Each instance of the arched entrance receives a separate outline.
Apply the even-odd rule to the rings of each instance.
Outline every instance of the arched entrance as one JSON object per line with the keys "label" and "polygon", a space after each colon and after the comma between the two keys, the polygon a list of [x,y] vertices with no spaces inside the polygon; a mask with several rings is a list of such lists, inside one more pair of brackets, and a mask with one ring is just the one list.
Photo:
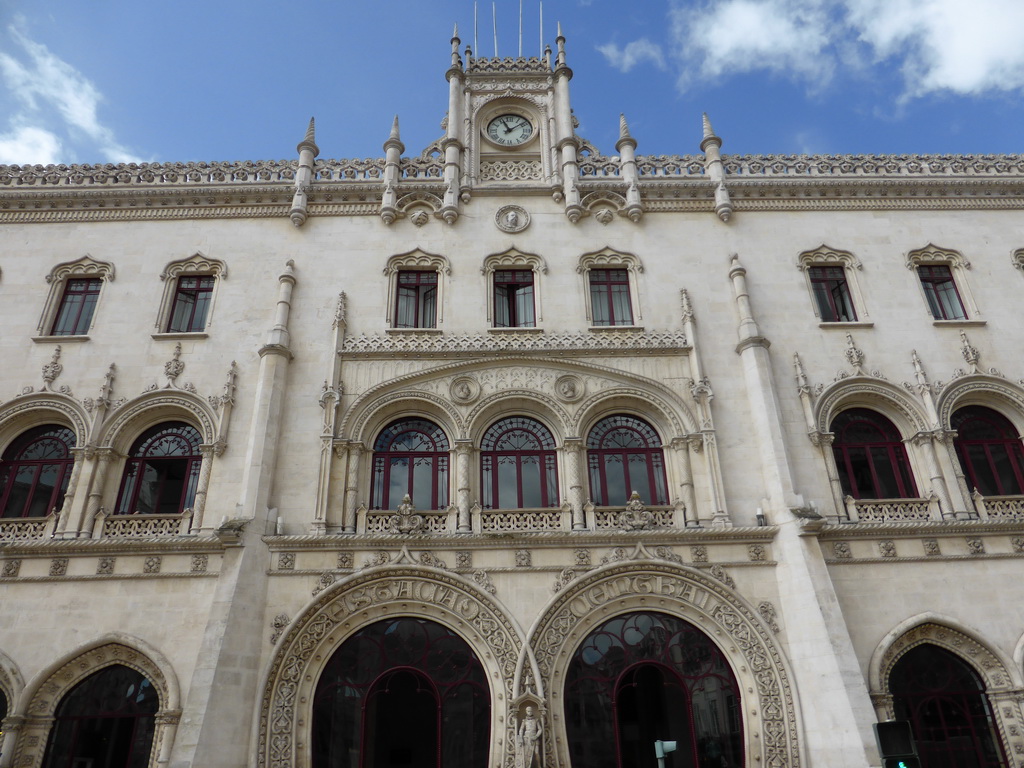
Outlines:
{"label": "arched entrance", "polygon": [[487,764],[490,724],[490,692],[482,665],[468,644],[452,630],[439,623],[420,618],[398,617],[372,623],[346,640],[331,657],[321,675],[314,696],[312,728],[312,767],[322,768],[482,768]]}

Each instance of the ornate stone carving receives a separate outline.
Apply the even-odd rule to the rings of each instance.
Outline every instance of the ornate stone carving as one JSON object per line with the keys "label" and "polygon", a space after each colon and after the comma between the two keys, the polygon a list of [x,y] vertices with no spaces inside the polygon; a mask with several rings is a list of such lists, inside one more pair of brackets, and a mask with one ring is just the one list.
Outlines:
{"label": "ornate stone carving", "polygon": [[897,556],[897,552],[895,542],[891,540],[883,540],[878,543],[880,556],[884,558],[893,558]]}
{"label": "ornate stone carving", "polygon": [[108,575],[113,574],[116,560],[116,557],[100,557],[97,563],[96,572],[97,575]]}
{"label": "ornate stone carving", "polygon": [[1024,537],[1019,536],[1011,538],[1011,543],[1014,553],[1024,553]]}
{"label": "ornate stone carving", "polygon": [[580,566],[590,566],[592,559],[590,550],[585,548],[576,548],[574,552],[575,565]]}
{"label": "ornate stone carving", "polygon": [[198,554],[193,554],[191,560],[191,573],[207,573],[209,562],[209,555],[205,553],[200,553]]}
{"label": "ornate stone carving", "polygon": [[150,556],[145,559],[144,563],[143,572],[147,574],[155,574],[160,573],[162,565],[162,556]]}
{"label": "ornate stone carving", "polygon": [[585,381],[582,377],[572,374],[564,374],[556,379],[554,383],[554,390],[557,397],[564,402],[571,403],[577,402],[583,398],[586,392],[586,386]]}
{"label": "ornate stone carving", "polygon": [[751,562],[761,562],[766,560],[767,551],[765,546],[758,544],[748,545],[748,557]]}
{"label": "ornate stone carving", "polygon": [[338,553],[337,560],[337,568],[347,570],[354,568],[354,557],[352,552],[344,551]]}
{"label": "ornate stone carving", "polygon": [[491,579],[489,574],[483,570],[479,569],[472,572],[472,581],[476,586],[490,594],[496,594],[496,588]]}
{"label": "ornate stone carving", "polygon": [[839,559],[852,559],[852,551],[849,543],[844,541],[838,541],[833,543],[833,552],[835,557]]}
{"label": "ornate stone carving", "polygon": [[336,579],[333,573],[329,572],[325,572],[320,577],[316,586],[312,592],[312,596],[315,597],[334,583]]}
{"label": "ornate stone carving", "polygon": [[553,585],[553,591],[556,593],[560,591],[577,577],[576,570],[571,567],[567,567],[560,572]]}
{"label": "ornate stone carving", "polygon": [[62,576],[66,575],[69,560],[65,557],[61,558],[55,558],[51,559],[49,570],[49,576]]}
{"label": "ornate stone carving", "polygon": [[473,552],[468,550],[461,550],[456,552],[456,569],[468,569],[472,568],[473,562]]}
{"label": "ornate stone carving", "polygon": [[414,334],[371,336],[363,335],[346,338],[340,350],[347,355],[369,354],[374,355],[392,355],[405,352],[423,355],[470,354],[512,352],[552,352],[614,350],[633,350],[653,352],[660,350],[676,352],[689,347],[685,334],[674,332],[642,332],[608,330],[600,333],[565,333],[480,335],[468,334],[451,334],[422,336]]}
{"label": "ornate stone carving", "polygon": [[983,538],[969,537],[966,541],[968,553],[972,555],[978,555],[985,554],[985,546]]}
{"label": "ornate stone carving", "polygon": [[936,539],[924,539],[922,543],[926,556],[937,556],[941,554],[939,543]]}
{"label": "ornate stone carving", "polygon": [[654,517],[645,507],[637,491],[633,491],[624,511],[617,516],[617,526],[624,531],[648,530],[654,527]]}
{"label": "ornate stone carving", "polygon": [[418,514],[409,494],[406,494],[394,515],[389,516],[389,528],[392,532],[405,535],[423,532],[426,527],[426,522],[423,516]]}
{"label": "ornate stone carving", "polygon": [[453,379],[449,387],[449,392],[452,400],[458,404],[468,405],[474,402],[479,398],[481,390],[480,384],[474,376],[464,375]]}
{"label": "ornate stone carving", "polygon": [[448,570],[446,563],[434,553],[430,551],[422,551],[419,558],[419,563],[425,566],[437,568],[444,570]]}
{"label": "ornate stone carving", "polygon": [[780,628],[777,622],[777,614],[774,605],[769,601],[761,601],[758,605],[758,612],[774,633],[778,633]]}
{"label": "ornate stone carving", "polygon": [[21,559],[16,558],[4,561],[2,571],[2,577],[16,577],[20,574]]}
{"label": "ornate stone carving", "polygon": [[480,181],[526,181],[543,179],[543,167],[540,161],[532,160],[510,160],[504,161],[499,160],[495,161],[485,161],[480,164]]}
{"label": "ornate stone carving", "polygon": [[690,547],[691,554],[691,558],[694,563],[704,563],[708,562],[708,554],[707,547],[703,545],[698,545]]}
{"label": "ornate stone carving", "polygon": [[295,554],[291,552],[281,552],[278,556],[278,570],[293,570],[295,566]]}
{"label": "ornate stone carving", "polygon": [[735,582],[729,574],[725,570],[723,566],[715,564],[708,569],[712,576],[713,576],[731,589],[735,588]]}
{"label": "ornate stone carving", "polygon": [[51,386],[54,380],[61,374],[63,367],[59,361],[61,356],[61,345],[57,345],[54,349],[51,360],[42,366],[43,391],[52,391]]}
{"label": "ornate stone carving", "polygon": [[530,550],[524,549],[520,549],[515,551],[515,563],[518,568],[527,568],[532,566],[532,554]]}
{"label": "ornate stone carving", "polygon": [[278,640],[284,632],[284,631],[290,623],[289,617],[285,614],[282,613],[275,616],[271,623],[273,631],[270,638],[271,644],[276,644]]}
{"label": "ornate stone carving", "polygon": [[503,231],[509,233],[517,233],[523,231],[529,226],[531,219],[530,215],[526,209],[518,205],[506,205],[499,208],[495,214],[495,222],[498,228]]}

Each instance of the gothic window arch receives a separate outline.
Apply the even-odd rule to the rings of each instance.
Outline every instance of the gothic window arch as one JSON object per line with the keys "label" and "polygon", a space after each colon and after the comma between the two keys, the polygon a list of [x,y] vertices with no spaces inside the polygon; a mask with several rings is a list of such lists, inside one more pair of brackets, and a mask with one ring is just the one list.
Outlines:
{"label": "gothic window arch", "polygon": [[138,671],[124,665],[114,664],[92,674],[67,693],[56,707],[42,768],[75,768],[85,765],[95,768],[141,768],[150,764],[156,726],[156,714],[159,708],[159,696],[151,681]]}
{"label": "gothic window arch", "polygon": [[[330,658],[317,683],[312,706],[312,768],[325,768],[341,765],[400,765],[418,768],[475,768],[488,762],[492,697],[482,664],[464,639],[442,624],[424,618],[394,617],[371,623],[348,638]],[[401,738],[395,738],[395,728],[401,721]]]}
{"label": "gothic window arch", "polygon": [[912,647],[896,661],[889,675],[889,686],[895,718],[910,721],[922,765],[975,766],[979,768],[1004,768],[1007,764],[1000,741],[994,727],[995,717],[982,679],[964,660],[949,650],[927,642]]}
{"label": "gothic window arch", "polygon": [[202,456],[200,450],[202,439],[197,428],[183,422],[165,422],[151,427],[140,435],[132,445],[124,470],[115,514],[177,514],[193,506],[199,479]]}
{"label": "gothic window arch", "polygon": [[564,695],[568,751],[573,768],[636,768],[653,764],[652,746],[655,739],[677,741],[676,765],[738,766],[744,764],[741,694],[737,679],[719,647],[700,629],[677,616],[649,611],[639,611],[610,618],[590,632],[575,650],[567,670]]}
{"label": "gothic window arch", "polygon": [[581,256],[576,271],[582,276],[588,324],[594,328],[639,326],[643,322],[638,277],[644,270],[642,263],[635,255],[618,252],[607,248],[600,251]]}
{"label": "gothic window arch", "polygon": [[0,461],[0,518],[46,517],[53,509],[62,507],[75,460],[71,451],[75,444],[75,433],[67,426],[49,424],[35,427],[24,432],[9,445]]}
{"label": "gothic window arch", "polygon": [[882,414],[866,408],[851,408],[840,413],[831,421],[830,431],[834,434],[833,452],[843,493],[856,499],[917,498],[917,491],[904,443],[896,426]]}
{"label": "gothic window arch", "polygon": [[617,414],[600,419],[589,431],[587,441],[587,456],[591,498],[598,506],[607,506],[625,504],[634,490],[639,494],[641,499],[649,505],[668,505],[667,485],[662,441],[653,427],[641,418],[626,414]]}
{"label": "gothic window arch", "polygon": [[966,273],[971,263],[959,252],[931,245],[909,252],[906,258],[906,266],[917,273],[920,288],[929,314],[935,322],[952,321],[963,322],[980,317],[980,312],[970,289]]}
{"label": "gothic window arch", "polygon": [[804,273],[815,313],[822,322],[868,322],[868,313],[856,273],[862,269],[862,263],[851,253],[823,245],[816,249],[802,253],[798,258],[798,268]]}
{"label": "gothic window arch", "polygon": [[558,507],[558,493],[556,444],[550,430],[537,420],[522,415],[502,419],[491,425],[484,434],[481,443],[481,481],[483,508],[488,509],[514,509]]}
{"label": "gothic window arch", "polygon": [[543,321],[541,294],[542,287],[540,276],[547,273],[547,267],[542,257],[511,249],[503,253],[489,256],[484,260],[482,271],[486,280],[488,303],[488,323],[493,328],[531,328],[540,326]]}
{"label": "gothic window arch", "polygon": [[380,432],[373,445],[371,509],[396,509],[406,494],[410,495],[416,508],[430,510],[445,509],[448,505],[450,443],[443,429],[433,422],[415,416],[392,422]]}
{"label": "gothic window arch", "polygon": [[980,405],[968,405],[956,410],[951,416],[951,427],[958,433],[954,443],[958,459],[971,489],[975,489],[984,496],[1021,495],[1024,491],[1024,451],[1019,433],[1008,419],[998,412]]}
{"label": "gothic window arch", "polygon": [[88,254],[77,260],[59,264],[45,277],[50,289],[38,325],[38,338],[60,337],[64,341],[86,339],[95,319],[96,310],[105,284],[114,280],[115,272],[112,264],[96,260]]}
{"label": "gothic window arch", "polygon": [[407,253],[393,256],[388,259],[384,272],[388,278],[387,309],[387,322],[389,329],[435,329],[442,327],[446,278],[452,273],[449,260],[443,256],[431,254],[418,250]]}
{"label": "gothic window arch", "polygon": [[228,272],[226,264],[220,260],[206,257],[200,251],[188,258],[168,263],[160,275],[164,288],[156,320],[156,334],[196,334],[205,332],[212,324],[212,316],[218,287],[221,281],[227,278]]}

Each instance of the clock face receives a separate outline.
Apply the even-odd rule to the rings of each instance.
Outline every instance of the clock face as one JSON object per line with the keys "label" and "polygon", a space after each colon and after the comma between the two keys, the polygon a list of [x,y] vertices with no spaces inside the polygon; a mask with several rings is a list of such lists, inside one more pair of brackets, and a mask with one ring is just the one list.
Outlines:
{"label": "clock face", "polygon": [[533,134],[533,125],[527,118],[516,114],[507,114],[496,117],[489,122],[486,132],[491,141],[504,146],[517,146],[523,144],[530,139]]}

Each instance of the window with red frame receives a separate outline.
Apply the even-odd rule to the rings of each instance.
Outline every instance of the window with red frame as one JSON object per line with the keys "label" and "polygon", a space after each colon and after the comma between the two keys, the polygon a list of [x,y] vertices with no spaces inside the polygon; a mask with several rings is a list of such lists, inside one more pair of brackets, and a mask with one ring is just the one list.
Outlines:
{"label": "window with red frame", "polygon": [[397,289],[395,323],[395,328],[436,328],[438,273],[430,271],[400,271],[397,276]]}
{"label": "window with red frame", "polygon": [[397,509],[406,494],[410,495],[417,509],[432,510],[445,509],[448,505],[449,441],[443,430],[433,422],[417,418],[406,418],[392,423],[381,432],[374,444],[371,509]]}
{"label": "window with red frame", "polygon": [[959,433],[954,443],[962,467],[971,488],[976,489],[984,496],[997,495],[1021,495],[1024,488],[1024,453],[1019,435],[1009,420],[1001,414],[983,406],[967,406],[956,411],[951,418],[951,427]]}
{"label": "window with red frame", "polygon": [[966,319],[966,314],[950,266],[943,264],[936,265],[922,265],[918,267],[918,272],[931,313],[936,320],[949,320]]}
{"label": "window with red frame", "polygon": [[844,267],[839,266],[810,267],[809,274],[814,296],[817,304],[821,321],[826,322],[849,322],[856,321],[857,317],[852,300]]}
{"label": "window with red frame", "polygon": [[951,652],[929,643],[924,643],[909,650],[895,664],[888,680],[896,719],[909,721],[922,766],[946,768],[1006,768],[1007,763],[993,726],[994,716],[983,682],[975,671],[963,660]]}
{"label": "window with red frame", "polygon": [[870,409],[854,408],[842,412],[832,421],[831,430],[835,435],[833,449],[843,493],[856,499],[917,498],[917,492],[910,468],[905,446],[897,429],[886,417]]}
{"label": "window with red frame", "polygon": [[554,507],[558,506],[557,468],[554,438],[546,427],[536,420],[525,417],[510,417],[495,423],[485,433],[481,443],[481,464],[483,507],[487,509],[516,509]]}
{"label": "window with red frame", "polygon": [[101,278],[76,278],[67,280],[51,331],[51,335],[85,335],[90,327],[102,284]]}
{"label": "window with red frame", "polygon": [[91,675],[71,690],[57,706],[43,762],[43,768],[142,768],[150,764],[159,698],[150,681],[139,672],[123,665],[115,664]]}
{"label": "window with red frame", "polygon": [[655,505],[668,504],[666,479],[662,443],[655,430],[646,422],[633,416],[617,415],[603,418],[590,431],[587,443],[587,455],[592,499],[598,506],[625,505],[632,492],[636,491],[644,502]]}
{"label": "window with red frame", "polygon": [[177,514],[193,505],[202,459],[200,452],[201,435],[195,428],[183,422],[172,422],[154,426],[139,437],[130,450],[116,507],[117,514]]}
{"label": "window with red frame", "polygon": [[532,270],[497,270],[493,275],[494,293],[494,327],[535,327],[534,294],[534,274]]}
{"label": "window with red frame", "polygon": [[628,269],[594,269],[589,271],[589,279],[593,326],[628,326],[633,324],[633,315],[631,305]]}
{"label": "window with red frame", "polygon": [[44,517],[54,509],[62,507],[74,460],[70,450],[75,444],[74,432],[67,427],[48,425],[34,428],[22,434],[7,449],[0,464],[0,509],[2,518]]}
{"label": "window with red frame", "polygon": [[215,281],[214,276],[180,276],[178,280],[167,329],[168,333],[179,333],[202,332],[205,328]]}

